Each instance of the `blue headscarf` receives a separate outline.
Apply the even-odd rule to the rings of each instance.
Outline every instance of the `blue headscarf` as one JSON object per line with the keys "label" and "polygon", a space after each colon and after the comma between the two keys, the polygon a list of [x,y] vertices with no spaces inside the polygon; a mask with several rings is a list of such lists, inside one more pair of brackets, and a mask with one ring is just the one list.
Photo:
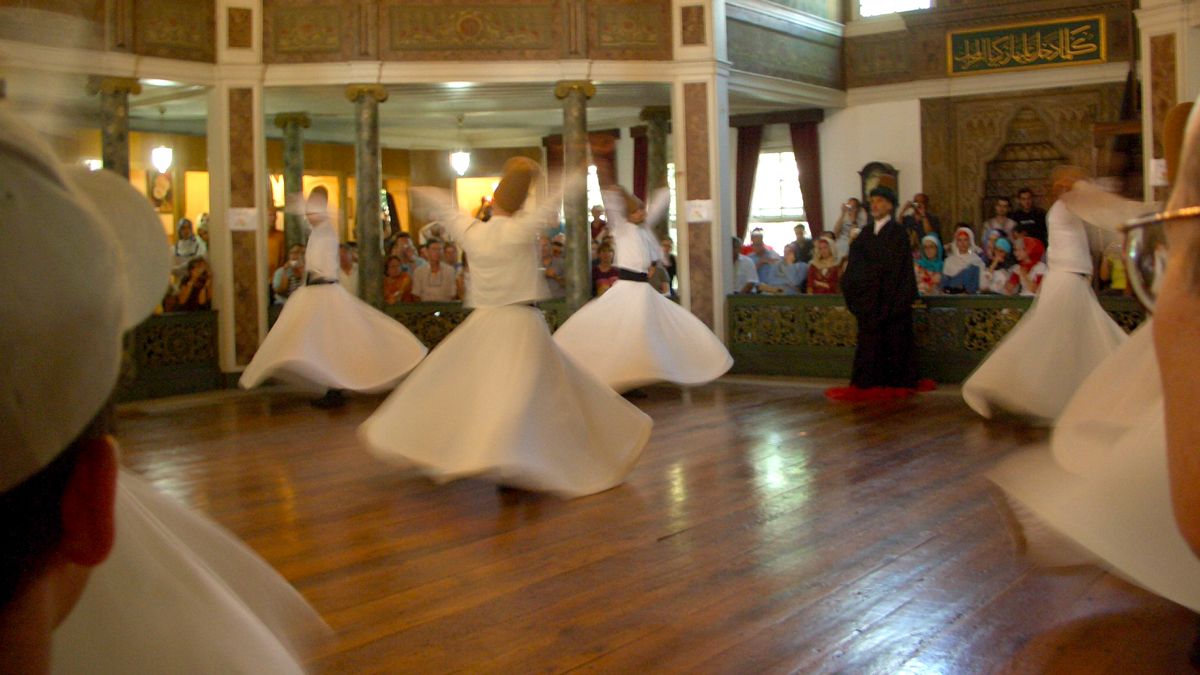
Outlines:
{"label": "blue headscarf", "polygon": [[[943,267],[942,254],[942,246],[939,238],[932,234],[927,234],[921,239],[920,256],[916,263],[923,269],[933,272],[941,273]],[[932,242],[937,251],[937,255],[935,259],[928,258],[925,253],[925,246],[926,242]]]}

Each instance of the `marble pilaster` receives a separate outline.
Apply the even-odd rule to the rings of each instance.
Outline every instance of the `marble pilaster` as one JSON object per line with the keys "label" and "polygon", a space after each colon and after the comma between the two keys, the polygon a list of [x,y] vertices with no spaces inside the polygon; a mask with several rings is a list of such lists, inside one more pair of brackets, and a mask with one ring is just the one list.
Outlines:
{"label": "marble pilaster", "polygon": [[381,232],[382,210],[381,198],[382,182],[381,150],[379,136],[379,104],[387,100],[389,92],[381,85],[350,85],[346,91],[346,97],[356,105],[356,139],[355,145],[356,171],[356,233],[359,255],[359,293],[363,300],[377,308],[383,307],[383,265]]}
{"label": "marble pilaster", "polygon": [[[253,357],[260,343],[259,278],[259,239],[257,231],[239,230],[230,231],[233,281],[233,300],[234,346],[237,365],[246,365]],[[230,88],[228,94],[228,128],[229,204],[232,209],[256,208],[257,194],[255,187],[255,144],[263,142],[255,137],[255,119],[254,90],[250,88]]]}
{"label": "marble pilaster", "polygon": [[568,315],[582,307],[591,297],[591,274],[590,228],[587,210],[586,182],[582,178],[587,175],[587,151],[588,143],[586,101],[595,94],[595,87],[590,81],[559,81],[555,88],[555,96],[563,102],[564,191],[563,196],[566,235],[567,289],[567,311]]}
{"label": "marble pilaster", "polygon": [[[306,113],[284,113],[276,115],[274,122],[283,132],[283,169],[284,191],[289,203],[298,197],[303,198],[304,149],[302,130],[311,126],[311,120]],[[305,243],[303,233],[303,216],[298,213],[285,213],[284,217],[285,227],[285,250],[289,250],[292,246]]]}
{"label": "marble pilaster", "polygon": [[130,172],[129,123],[129,95],[141,94],[141,86],[137,79],[92,76],[88,81],[87,88],[90,94],[100,96],[101,118],[102,157],[103,167],[128,179]]}
{"label": "marble pilaster", "polygon": [[[668,106],[655,106],[644,108],[639,117],[647,123],[646,132],[647,154],[647,198],[657,188],[664,187],[668,185],[667,166],[667,132],[671,111]],[[665,218],[660,222],[652,224],[659,239],[665,239],[669,234],[669,221]]]}

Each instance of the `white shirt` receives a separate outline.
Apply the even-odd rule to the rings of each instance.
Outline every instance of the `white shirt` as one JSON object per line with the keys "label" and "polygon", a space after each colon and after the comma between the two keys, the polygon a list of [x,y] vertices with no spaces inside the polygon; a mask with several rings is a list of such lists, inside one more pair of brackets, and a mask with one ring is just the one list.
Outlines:
{"label": "white shirt", "polygon": [[747,284],[757,284],[759,280],[756,267],[753,261],[746,255],[739,253],[738,258],[734,266],[734,274],[735,282],[733,292],[738,293],[742,292]]}
{"label": "white shirt", "polygon": [[309,236],[305,252],[305,262],[306,272],[315,277],[328,280],[337,280],[340,268],[338,236],[331,224],[326,221],[322,224],[315,224]]}
{"label": "white shirt", "polygon": [[1047,213],[1046,218],[1049,240],[1046,253],[1046,263],[1048,268],[1061,272],[1072,272],[1091,276],[1094,270],[1091,250],[1084,221],[1076,215],[1060,200],[1055,202]]}
{"label": "white shirt", "polygon": [[439,262],[439,269],[437,273],[432,272],[433,264],[431,263],[416,268],[412,274],[413,283],[412,294],[416,296],[422,301],[452,301],[457,291],[457,272],[454,266]]}
{"label": "white shirt", "polygon": [[891,215],[886,215],[886,216],[874,222],[874,233],[878,234],[884,226],[885,226],[892,220]]}
{"label": "white shirt", "polygon": [[669,207],[670,192],[666,189],[659,189],[652,195],[646,210],[646,214],[641,224],[635,224],[626,220],[624,197],[619,191],[602,191],[608,228],[613,237],[615,248],[613,266],[640,273],[646,273],[653,262],[661,259],[661,246],[650,229],[650,224],[655,222],[664,215]]}
{"label": "white shirt", "polygon": [[445,197],[435,216],[468,256],[470,264],[470,283],[464,305],[468,307],[485,308],[532,302],[548,298],[549,290],[543,273],[539,271],[540,259],[537,237],[558,228],[558,199],[543,200],[543,205],[532,211],[523,210],[511,216],[494,215],[486,224],[459,210],[454,203]]}

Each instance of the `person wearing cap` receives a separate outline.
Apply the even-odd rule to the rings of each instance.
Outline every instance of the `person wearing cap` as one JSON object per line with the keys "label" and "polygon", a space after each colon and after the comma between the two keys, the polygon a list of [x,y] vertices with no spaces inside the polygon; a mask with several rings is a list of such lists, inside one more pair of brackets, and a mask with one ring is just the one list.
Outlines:
{"label": "person wearing cap", "polygon": [[915,391],[918,385],[913,327],[912,303],[917,299],[917,286],[908,233],[904,225],[893,218],[897,195],[890,185],[879,185],[869,193],[869,211],[873,219],[851,243],[847,267],[841,278],[841,285],[847,307],[856,319],[858,330],[850,387],[833,388],[826,392],[830,398],[851,400],[907,395]]}
{"label": "person wearing cap", "polygon": [[327,199],[322,187],[313,190],[304,206],[308,222],[312,224],[305,255],[306,284],[295,290],[239,380],[239,386],[246,389],[254,388],[271,377],[278,377],[303,387],[326,391],[325,395],[312,402],[318,408],[337,407],[345,403],[341,390],[369,393],[389,390],[425,357],[428,349],[403,325],[352,295],[337,281],[342,271],[337,233],[326,213]]}
{"label": "person wearing cap", "polygon": [[[474,475],[506,487],[546,491],[568,499],[602,491],[620,484],[639,456],[652,428],[652,420],[556,347],[541,311],[532,304],[549,296],[544,273],[539,270],[538,236],[552,232],[558,225],[558,199],[545,199],[537,209],[523,208],[531,185],[539,175],[539,166],[527,157],[509,159],[493,198],[493,217],[486,223],[460,211],[449,194],[434,188],[412,188],[414,207],[431,214],[461,246],[472,270],[464,304],[474,310],[359,428],[359,435],[377,457],[405,466],[415,465],[438,482]],[[447,408],[455,411],[454,425],[428,424],[428,420],[443,417]]]}
{"label": "person wearing cap", "polygon": [[[120,371],[122,335],[152,313],[168,282],[171,261],[166,237],[151,203],[116,173],[62,167],[32,129],[0,110],[0,254],[6,274],[0,276],[0,348],[7,355],[0,376],[0,512],[5,541],[0,550],[0,661],[6,674],[210,673],[300,675],[301,626],[326,630],[315,613],[273,569],[222,528],[161,495],[134,474],[119,468],[117,445],[111,435],[111,396]],[[70,334],[87,334],[87,340],[63,340]]]}
{"label": "person wearing cap", "polygon": [[[1127,339],[1124,331],[1100,305],[1091,286],[1092,258],[1085,215],[1098,187],[1085,180],[1085,173],[1079,167],[1063,166],[1052,171],[1052,193],[1056,198],[1047,215],[1050,244],[1046,270],[1034,301],[1024,315],[962,385],[962,397],[971,408],[987,419],[1000,409],[1026,417],[1038,424],[1050,424],[1060,415],[1076,389],[1096,367]],[[1025,238],[1030,242],[1038,241],[1033,237]]]}
{"label": "person wearing cap", "polygon": [[733,360],[724,346],[702,322],[688,311],[665,297],[649,283],[649,271],[654,262],[661,259],[661,247],[649,225],[666,215],[671,194],[665,188],[654,191],[648,208],[621,186],[614,186],[602,191],[608,226],[616,245],[615,264],[619,277],[607,292],[586,304],[563,323],[554,334],[555,343],[593,375],[617,391],[623,393],[654,382],[667,381],[688,385],[699,385],[717,378],[732,366]]}

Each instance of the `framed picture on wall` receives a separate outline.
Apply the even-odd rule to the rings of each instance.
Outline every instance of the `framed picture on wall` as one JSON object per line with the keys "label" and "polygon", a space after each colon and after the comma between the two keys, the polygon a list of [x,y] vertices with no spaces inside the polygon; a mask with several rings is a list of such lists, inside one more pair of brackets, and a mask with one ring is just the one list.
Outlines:
{"label": "framed picture on wall", "polygon": [[174,209],[173,198],[174,200],[173,181],[171,174],[154,171],[147,171],[147,195],[159,213],[172,213]]}

